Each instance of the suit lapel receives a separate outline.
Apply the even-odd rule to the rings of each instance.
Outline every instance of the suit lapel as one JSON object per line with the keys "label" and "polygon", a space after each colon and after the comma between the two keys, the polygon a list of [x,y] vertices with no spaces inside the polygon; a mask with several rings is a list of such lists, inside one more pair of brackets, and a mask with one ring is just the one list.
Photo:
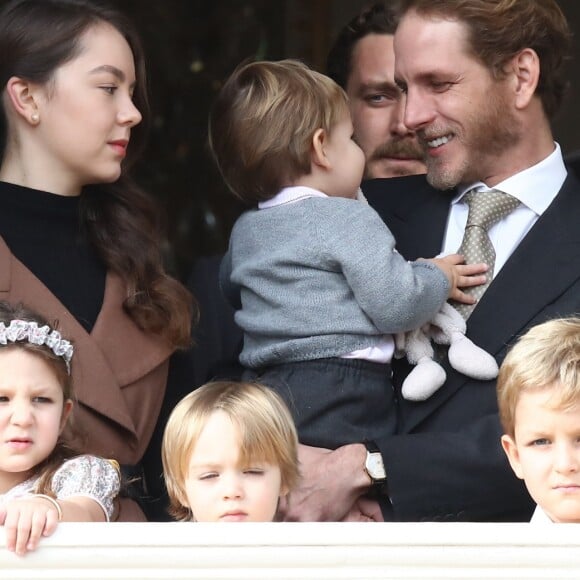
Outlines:
{"label": "suit lapel", "polygon": [[[522,241],[492,283],[473,312],[467,323],[467,334],[476,344],[497,357],[543,310],[580,278],[580,183],[569,175],[556,198]],[[409,259],[432,256],[440,252],[451,198],[426,199],[437,195],[436,191],[419,183],[419,196],[412,195],[407,202],[387,203],[379,199],[376,185],[366,197],[378,210],[389,226],[402,231],[400,236],[395,235],[400,252]],[[446,359],[444,363],[448,378],[443,388],[426,401],[419,404],[408,404],[405,420],[405,430],[410,430],[432,413],[470,379],[450,368]],[[383,187],[382,196],[391,195]],[[435,223],[435,233],[427,231]],[[399,187],[399,195],[404,195]]]}
{"label": "suit lapel", "polygon": [[[577,198],[580,193],[580,184],[570,176],[555,199],[514,252],[484,295],[468,321],[468,336],[490,352],[496,354],[536,317],[541,310],[553,301],[580,278],[580,217],[580,204]],[[485,322],[493,319],[493,324]]]}
{"label": "suit lapel", "polygon": [[381,216],[395,237],[398,250],[410,261],[421,257],[426,258],[436,256],[441,252],[451,197],[450,193],[436,190],[429,185],[424,175],[406,177],[370,180],[363,183],[362,188],[369,203]]}
{"label": "suit lapel", "polygon": [[173,350],[157,336],[141,331],[120,306],[123,302],[126,294],[125,285],[119,276],[109,273],[107,277],[107,282],[103,304],[91,335],[102,351],[122,387],[135,382],[168,359]]}

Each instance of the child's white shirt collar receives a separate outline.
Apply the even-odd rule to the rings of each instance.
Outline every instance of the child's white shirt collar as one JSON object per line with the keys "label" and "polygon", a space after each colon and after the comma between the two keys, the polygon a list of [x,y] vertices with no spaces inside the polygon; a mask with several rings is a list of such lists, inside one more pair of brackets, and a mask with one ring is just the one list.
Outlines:
{"label": "child's white shirt collar", "polygon": [[281,190],[272,198],[258,203],[258,209],[264,209],[298,201],[302,199],[313,197],[320,197],[324,198],[329,196],[320,191],[306,186],[289,186],[291,187],[286,187]]}

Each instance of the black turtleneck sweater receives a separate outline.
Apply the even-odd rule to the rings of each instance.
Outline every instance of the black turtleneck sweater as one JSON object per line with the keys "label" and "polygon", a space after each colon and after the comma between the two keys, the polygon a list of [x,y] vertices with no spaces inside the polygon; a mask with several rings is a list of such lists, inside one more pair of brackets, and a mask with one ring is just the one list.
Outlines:
{"label": "black turtleneck sweater", "polygon": [[106,268],[88,241],[80,223],[79,214],[80,197],[67,197],[6,183],[0,181],[0,234],[16,258],[22,262],[62,303],[89,333],[92,329],[102,306],[105,286]]}

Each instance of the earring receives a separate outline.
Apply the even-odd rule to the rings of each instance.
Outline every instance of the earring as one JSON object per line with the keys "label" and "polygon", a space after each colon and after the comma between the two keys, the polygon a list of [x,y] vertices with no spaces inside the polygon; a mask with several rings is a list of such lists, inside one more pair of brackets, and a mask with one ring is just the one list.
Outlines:
{"label": "earring", "polygon": [[33,112],[35,113],[32,113],[30,119],[31,123],[36,124],[39,122],[39,115],[37,112]]}

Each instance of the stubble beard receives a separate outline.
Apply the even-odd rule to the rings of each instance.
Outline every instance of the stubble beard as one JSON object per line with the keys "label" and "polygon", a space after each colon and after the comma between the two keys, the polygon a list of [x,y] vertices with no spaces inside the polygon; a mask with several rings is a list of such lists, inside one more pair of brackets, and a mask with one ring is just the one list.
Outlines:
{"label": "stubble beard", "polygon": [[455,162],[427,155],[426,161],[427,169],[427,180],[435,189],[446,190],[454,188],[460,184],[468,184],[484,180],[492,168],[502,163],[501,155],[509,155],[509,151],[522,139],[522,131],[521,124],[509,108],[506,98],[499,92],[486,97],[485,104],[479,110],[472,114],[464,125],[465,130],[461,132],[454,132],[454,140],[458,140],[462,145],[464,153],[463,158]]}

